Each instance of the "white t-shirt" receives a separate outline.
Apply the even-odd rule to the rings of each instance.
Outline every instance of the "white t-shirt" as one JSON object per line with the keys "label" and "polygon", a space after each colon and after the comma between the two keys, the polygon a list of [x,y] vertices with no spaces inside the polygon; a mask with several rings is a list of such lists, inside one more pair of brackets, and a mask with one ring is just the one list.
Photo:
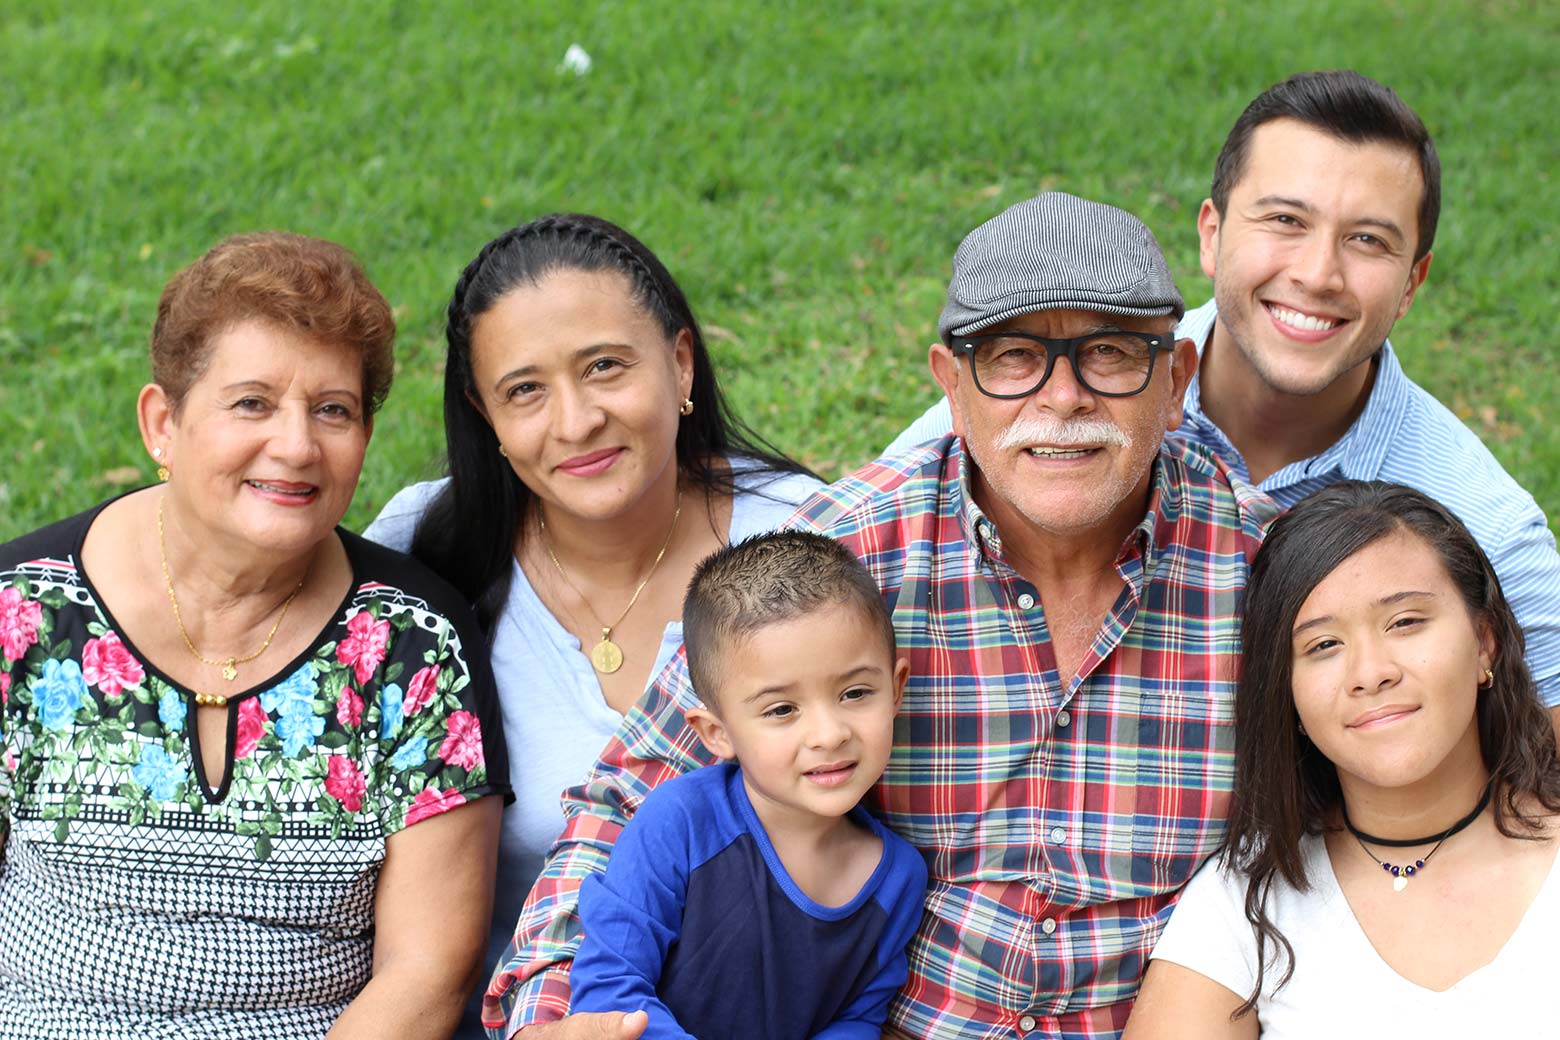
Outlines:
{"label": "white t-shirt", "polygon": [[[491,657],[508,748],[510,777],[517,801],[505,809],[502,820],[498,872],[486,965],[490,969],[508,944],[523,902],[564,822],[560,794],[583,781],[624,718],[607,704],[596,675],[579,642],[542,603],[519,564],[514,562],[508,599],[496,624]],[[731,459],[736,486],[727,541],[734,542],[781,527],[803,500],[823,485],[812,477],[757,469],[751,459]],[[369,539],[402,551],[409,550],[416,524],[448,479],[415,484],[396,493],[364,533]],[[649,676],[653,681],[682,643],[682,626],[678,620],[667,625]],[[481,1036],[470,1012],[456,1036]]]}
{"label": "white t-shirt", "polygon": [[[1560,857],[1514,933],[1492,962],[1472,972],[1446,991],[1437,992],[1408,981],[1386,964],[1370,943],[1340,889],[1322,838],[1308,835],[1301,843],[1310,891],[1300,894],[1280,879],[1274,880],[1268,915],[1294,948],[1295,971],[1287,985],[1274,991],[1285,967],[1282,949],[1267,948],[1269,963],[1256,1009],[1264,1040],[1365,1038],[1369,1040],[1507,1037],[1514,1038],[1560,1037],[1560,1021],[1549,998],[1555,987],[1557,931],[1560,927]],[[1184,966],[1224,986],[1244,999],[1255,980],[1256,938],[1244,915],[1246,878],[1221,871],[1216,860],[1205,864],[1187,887],[1151,956]]]}

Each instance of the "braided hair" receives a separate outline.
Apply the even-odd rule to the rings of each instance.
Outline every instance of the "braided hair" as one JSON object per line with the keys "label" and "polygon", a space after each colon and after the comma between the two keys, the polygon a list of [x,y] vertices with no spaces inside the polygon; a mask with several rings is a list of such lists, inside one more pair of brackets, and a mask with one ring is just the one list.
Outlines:
{"label": "braided hair", "polygon": [[480,622],[490,635],[509,595],[513,560],[533,494],[497,452],[492,429],[475,404],[470,339],[473,322],[516,287],[540,285],[545,276],[559,270],[616,271],[628,280],[634,300],[657,322],[669,341],[686,328],[691,339],[693,412],[680,421],[674,449],[680,477],[710,493],[733,494],[736,489],[730,470],[721,463],[731,454],[745,455],[773,474],[809,472],[773,448],[733,416],[719,388],[699,326],[681,289],[654,253],[624,229],[598,217],[581,214],[552,214],[507,230],[482,247],[458,278],[446,314],[447,351],[443,405],[449,480],[417,525],[411,551],[473,601]]}

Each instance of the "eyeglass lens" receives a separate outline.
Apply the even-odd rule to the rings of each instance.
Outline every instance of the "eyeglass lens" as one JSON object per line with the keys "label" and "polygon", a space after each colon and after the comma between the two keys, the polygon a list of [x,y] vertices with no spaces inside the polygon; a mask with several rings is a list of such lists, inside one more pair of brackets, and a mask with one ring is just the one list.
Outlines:
{"label": "eyeglass lens", "polygon": [[[1076,344],[1074,355],[1074,375],[1090,390],[1107,394],[1129,394],[1140,392],[1147,384],[1152,364],[1153,349],[1145,339],[1126,333],[1103,333]],[[1024,338],[1006,336],[975,343],[973,354],[975,374],[980,387],[990,393],[1005,395],[1026,394],[1037,390],[1047,371],[1049,352],[1044,344]],[[1065,348],[1057,347],[1054,353],[1065,354]]]}

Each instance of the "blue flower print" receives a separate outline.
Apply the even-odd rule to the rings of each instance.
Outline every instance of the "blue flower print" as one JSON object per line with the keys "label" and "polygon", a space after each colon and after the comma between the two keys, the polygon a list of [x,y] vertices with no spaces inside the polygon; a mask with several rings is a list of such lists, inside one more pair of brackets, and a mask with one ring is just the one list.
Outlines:
{"label": "blue flower print", "polygon": [[389,683],[381,687],[380,703],[382,719],[380,738],[384,740],[390,739],[398,728],[403,718],[403,690],[399,684]]}
{"label": "blue flower print", "polygon": [[313,746],[315,739],[321,735],[325,726],[324,717],[296,712],[284,713],[276,720],[275,729],[278,736],[282,741],[284,752],[288,757],[296,758],[306,749]]}
{"label": "blue flower print", "polygon": [[306,661],[300,668],[283,681],[260,695],[261,705],[267,713],[284,715],[301,714],[314,714],[314,702],[317,691],[313,661]]}
{"label": "blue flower print", "polygon": [[169,689],[163,693],[158,704],[158,713],[160,721],[169,732],[177,733],[183,731],[186,713],[184,701],[175,690]]}
{"label": "blue flower print", "polygon": [[83,707],[88,690],[79,664],[71,660],[62,661],[51,659],[45,661],[41,675],[33,684],[33,699],[39,707],[42,724],[48,729],[60,732],[69,728],[77,711]]}
{"label": "blue flower print", "polygon": [[148,790],[155,799],[162,802],[170,801],[176,796],[177,790],[187,780],[188,772],[183,765],[171,757],[160,744],[148,744],[143,746],[139,761],[132,771],[133,778],[139,785]]}
{"label": "blue flower print", "polygon": [[427,759],[427,750],[428,738],[423,735],[410,739],[392,756],[391,767],[397,770],[403,770],[423,765]]}

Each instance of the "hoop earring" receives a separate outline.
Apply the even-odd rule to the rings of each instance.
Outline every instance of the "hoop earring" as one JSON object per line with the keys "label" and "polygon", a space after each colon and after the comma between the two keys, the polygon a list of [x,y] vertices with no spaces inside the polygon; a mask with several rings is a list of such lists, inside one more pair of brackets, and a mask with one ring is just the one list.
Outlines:
{"label": "hoop earring", "polygon": [[686,397],[679,408],[679,414],[685,417],[692,414],[694,410],[694,405],[691,399]]}
{"label": "hoop earring", "polygon": [[1481,689],[1489,689],[1493,687],[1494,681],[1494,674],[1492,669],[1487,668],[1484,673],[1483,680],[1477,685]]}

